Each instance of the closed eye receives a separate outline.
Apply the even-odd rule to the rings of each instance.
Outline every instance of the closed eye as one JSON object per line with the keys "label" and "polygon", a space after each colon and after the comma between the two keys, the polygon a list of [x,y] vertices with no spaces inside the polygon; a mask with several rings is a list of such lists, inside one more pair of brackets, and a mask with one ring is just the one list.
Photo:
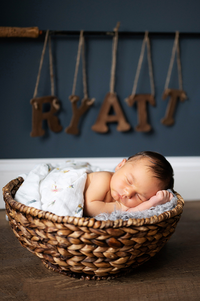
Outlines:
{"label": "closed eye", "polygon": [[145,202],[147,200],[144,198],[145,197],[138,194],[137,195],[137,196],[141,202]]}
{"label": "closed eye", "polygon": [[132,183],[130,179],[128,178],[126,178],[127,183],[130,185],[132,185]]}

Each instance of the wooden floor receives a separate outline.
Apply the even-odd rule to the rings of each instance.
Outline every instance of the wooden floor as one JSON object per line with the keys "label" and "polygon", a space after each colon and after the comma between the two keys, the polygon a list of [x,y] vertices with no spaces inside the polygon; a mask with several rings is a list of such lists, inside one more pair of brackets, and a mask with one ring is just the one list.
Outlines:
{"label": "wooden floor", "polygon": [[141,266],[133,270],[130,274],[114,280],[92,281],[75,279],[56,273],[45,268],[40,259],[21,246],[15,237],[8,223],[5,219],[5,210],[0,210],[0,300],[40,301],[47,300],[54,300],[58,301],[62,300],[79,301],[119,300],[130,301],[128,300],[141,301],[146,300],[151,301],[164,300],[189,301],[200,300],[200,201],[186,202],[183,214],[174,234],[169,241],[157,255]]}

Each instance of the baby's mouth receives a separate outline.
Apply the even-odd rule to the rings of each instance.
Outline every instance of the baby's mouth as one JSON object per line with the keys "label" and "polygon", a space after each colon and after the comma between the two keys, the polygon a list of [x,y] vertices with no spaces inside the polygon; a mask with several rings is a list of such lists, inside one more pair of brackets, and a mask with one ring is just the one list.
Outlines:
{"label": "baby's mouth", "polygon": [[123,198],[125,197],[119,194],[118,195],[121,200],[125,199]]}

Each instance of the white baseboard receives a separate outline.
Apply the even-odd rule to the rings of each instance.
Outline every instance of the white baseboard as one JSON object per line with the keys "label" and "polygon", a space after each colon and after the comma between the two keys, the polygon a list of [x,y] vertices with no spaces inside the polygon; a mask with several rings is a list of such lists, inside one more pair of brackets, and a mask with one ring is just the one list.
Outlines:
{"label": "white baseboard", "polygon": [[[200,157],[166,157],[171,164],[174,170],[175,178],[175,190],[181,194],[185,201],[194,200],[200,200]],[[55,163],[62,162],[68,159],[72,159],[72,158],[54,159],[48,158],[46,159],[10,159],[0,160],[0,189],[4,186],[11,180],[24,173],[28,173],[36,164],[45,162],[46,163]],[[78,161],[84,161],[88,162],[92,165],[98,166],[103,169],[112,170],[123,158],[73,158]],[[0,209],[4,209],[4,202],[2,196],[0,199]]]}

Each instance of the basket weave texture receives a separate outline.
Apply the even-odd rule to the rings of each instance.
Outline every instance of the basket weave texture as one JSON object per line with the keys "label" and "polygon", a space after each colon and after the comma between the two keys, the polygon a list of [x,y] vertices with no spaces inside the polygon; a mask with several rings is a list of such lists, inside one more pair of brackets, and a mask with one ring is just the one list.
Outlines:
{"label": "basket weave texture", "polygon": [[165,212],[158,216],[142,219],[131,219],[124,221],[120,219],[113,221],[98,221],[93,218],[81,218],[69,216],[58,216],[52,213],[24,205],[14,200],[14,195],[23,182],[23,178],[19,177],[6,185],[3,189],[3,194],[10,225],[15,235],[23,246],[40,258],[46,267],[53,270],[69,276],[76,275],[88,279],[100,279],[113,278],[130,269],[139,266],[155,255],[165,244],[174,232],[183,210],[184,201],[180,195],[176,193],[178,199],[176,207],[170,211]]}

